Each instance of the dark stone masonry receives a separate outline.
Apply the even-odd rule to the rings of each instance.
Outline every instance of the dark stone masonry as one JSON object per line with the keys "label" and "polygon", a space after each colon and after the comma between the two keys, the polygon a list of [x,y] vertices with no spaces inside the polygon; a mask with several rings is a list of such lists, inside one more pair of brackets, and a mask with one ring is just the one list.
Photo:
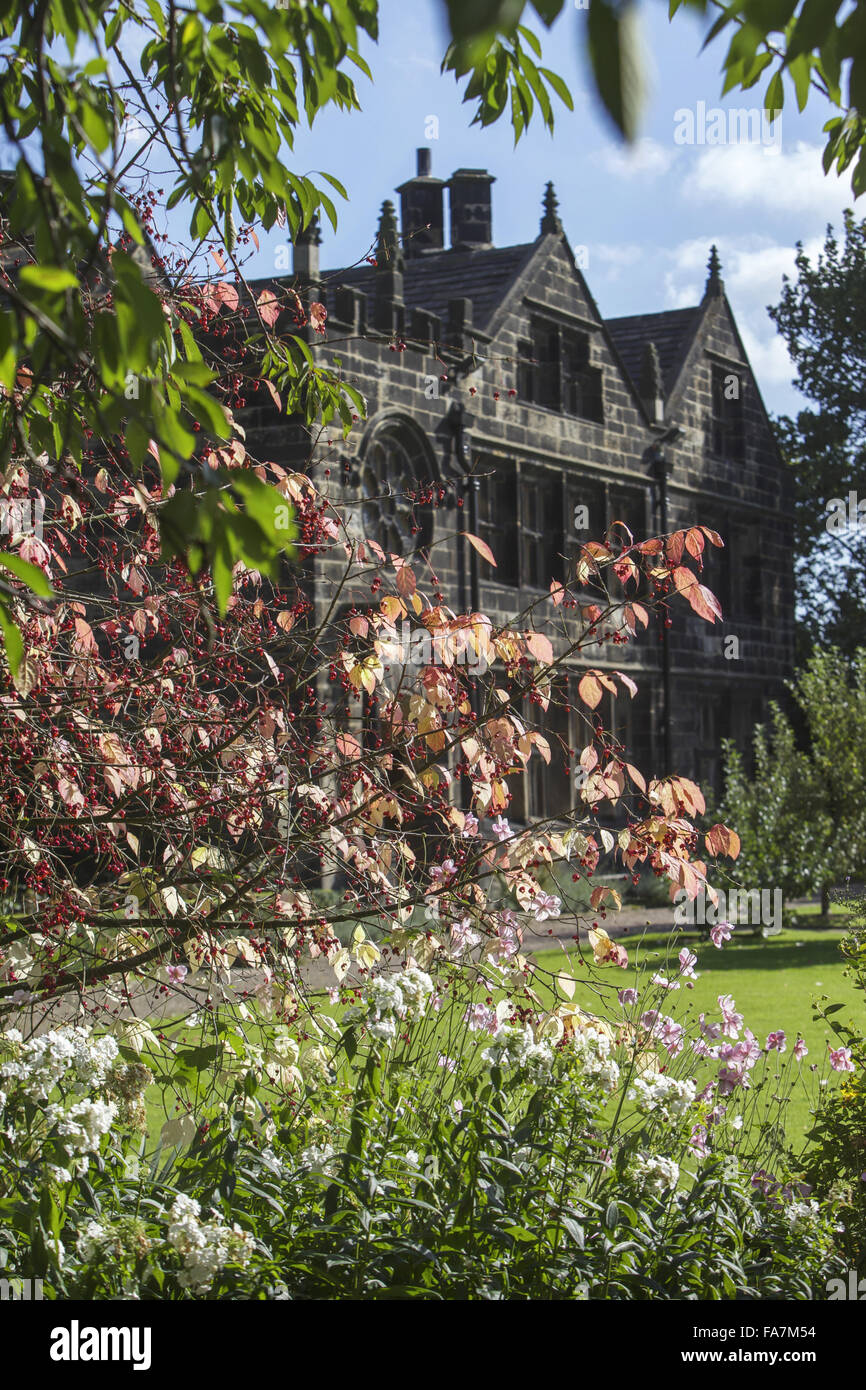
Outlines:
{"label": "dark stone masonry", "polygon": [[[549,769],[534,755],[514,801],[513,819],[559,813],[577,803],[560,746],[582,747],[588,740],[576,683],[586,666],[624,670],[638,683],[638,696],[607,697],[599,712],[647,773],[678,772],[719,788],[721,739],[745,743],[770,698],[780,698],[793,661],[792,501],[789,480],[728,301],[714,247],[702,301],[695,307],[602,319],[562,226],[552,185],[547,185],[538,237],[510,248],[493,246],[491,174],[460,168],[447,182],[431,176],[428,150],[418,151],[418,174],[400,187],[401,231],[393,204],[383,203],[375,261],[342,270],[320,270],[316,228],[295,244],[292,284],[304,302],[323,301],[328,311],[326,334],[306,333],[317,361],[334,365],[367,399],[368,419],[343,442],[337,427],[314,438],[263,407],[247,413],[248,444],[258,456],[303,469],[346,510],[355,534],[376,539],[386,552],[412,554],[420,590],[432,599],[438,582],[447,603],[466,611],[474,602],[497,623],[534,604],[534,624],[549,633],[558,652],[580,628],[580,610],[564,615],[548,598],[551,580],[572,573],[581,545],[622,520],[638,539],[701,523],[723,535],[725,550],[706,545],[703,581],[719,597],[725,618],[712,626],[695,616],[683,598],[674,598],[669,632],[653,614],[647,631],[624,647],[607,644],[580,657],[546,716],[531,714],[555,746]],[[332,601],[339,565],[318,563],[312,582],[323,613]],[[458,536],[474,527],[496,555],[495,571]],[[370,602],[369,577],[342,590],[341,604]],[[414,507],[405,494],[422,494],[432,482],[439,505]],[[445,239],[445,190],[450,201],[450,248]]]}

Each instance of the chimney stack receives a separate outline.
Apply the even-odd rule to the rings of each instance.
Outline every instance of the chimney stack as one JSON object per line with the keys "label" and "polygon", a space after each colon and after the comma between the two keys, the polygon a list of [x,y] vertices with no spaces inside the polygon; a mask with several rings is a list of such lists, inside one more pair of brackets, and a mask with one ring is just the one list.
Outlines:
{"label": "chimney stack", "polygon": [[492,246],[492,224],[491,185],[496,179],[485,170],[460,168],[453,173],[449,182],[451,223],[451,246],[457,250],[485,249]]}
{"label": "chimney stack", "polygon": [[320,279],[320,268],[319,249],[322,239],[318,216],[314,215],[308,225],[298,232],[293,247],[293,274],[301,283],[303,288],[318,286]]}
{"label": "chimney stack", "polygon": [[401,217],[404,251],[407,258],[417,258],[426,252],[442,250],[444,245],[444,223],[443,190],[446,182],[431,175],[431,152],[429,148],[420,148],[416,151],[417,165],[416,176],[396,188],[401,200]]}

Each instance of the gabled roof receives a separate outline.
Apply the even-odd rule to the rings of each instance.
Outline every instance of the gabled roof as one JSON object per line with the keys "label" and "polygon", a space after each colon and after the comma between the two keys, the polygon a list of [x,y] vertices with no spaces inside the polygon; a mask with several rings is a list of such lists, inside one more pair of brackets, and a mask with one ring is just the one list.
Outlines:
{"label": "gabled roof", "polygon": [[701,305],[688,308],[605,319],[606,324],[620,357],[634,384],[639,386],[643,353],[646,344],[651,341],[655,343],[663,376],[666,394],[671,392],[699,322],[702,310]]}
{"label": "gabled roof", "polygon": [[[404,301],[407,308],[420,308],[437,315],[445,322],[448,316],[448,300],[462,297],[473,299],[473,324],[483,330],[512,283],[529,259],[536,243],[526,243],[508,247],[460,251],[446,250],[406,260],[404,274]],[[376,270],[373,266],[366,265],[343,270],[322,270],[321,279],[326,289],[328,310],[332,312],[334,291],[341,285],[354,287],[373,299]]]}

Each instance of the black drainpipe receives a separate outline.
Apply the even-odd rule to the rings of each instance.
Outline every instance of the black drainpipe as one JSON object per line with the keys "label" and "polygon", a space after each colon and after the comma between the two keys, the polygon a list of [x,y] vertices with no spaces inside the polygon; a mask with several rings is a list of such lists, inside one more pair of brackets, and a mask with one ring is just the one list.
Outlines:
{"label": "black drainpipe", "polygon": [[[671,776],[673,768],[671,717],[672,706],[671,685],[671,650],[666,617],[662,627],[663,752],[664,775]],[[668,535],[668,479],[672,466],[661,446],[657,446],[653,468],[658,484],[660,527],[662,535]]]}

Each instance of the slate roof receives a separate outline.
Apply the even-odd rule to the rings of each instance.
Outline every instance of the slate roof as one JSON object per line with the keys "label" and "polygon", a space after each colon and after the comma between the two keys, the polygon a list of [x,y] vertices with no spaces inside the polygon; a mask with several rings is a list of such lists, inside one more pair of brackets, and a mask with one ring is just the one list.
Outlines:
{"label": "slate roof", "polygon": [[652,340],[656,344],[666,392],[671,390],[702,311],[696,307],[606,319],[605,322],[622,361],[636,387],[639,386],[643,350],[646,343]]}
{"label": "slate roof", "polygon": [[[536,243],[526,243],[508,247],[462,251],[445,250],[426,256],[406,259],[404,274],[404,301],[407,308],[420,308],[440,316],[444,325],[448,316],[448,301],[455,298],[470,298],[473,302],[473,324],[484,330],[516,277],[528,261]],[[372,265],[365,265],[344,270],[323,270],[320,276],[326,288],[328,313],[333,311],[335,290],[342,284],[361,290],[367,295],[371,311],[376,271]]]}

